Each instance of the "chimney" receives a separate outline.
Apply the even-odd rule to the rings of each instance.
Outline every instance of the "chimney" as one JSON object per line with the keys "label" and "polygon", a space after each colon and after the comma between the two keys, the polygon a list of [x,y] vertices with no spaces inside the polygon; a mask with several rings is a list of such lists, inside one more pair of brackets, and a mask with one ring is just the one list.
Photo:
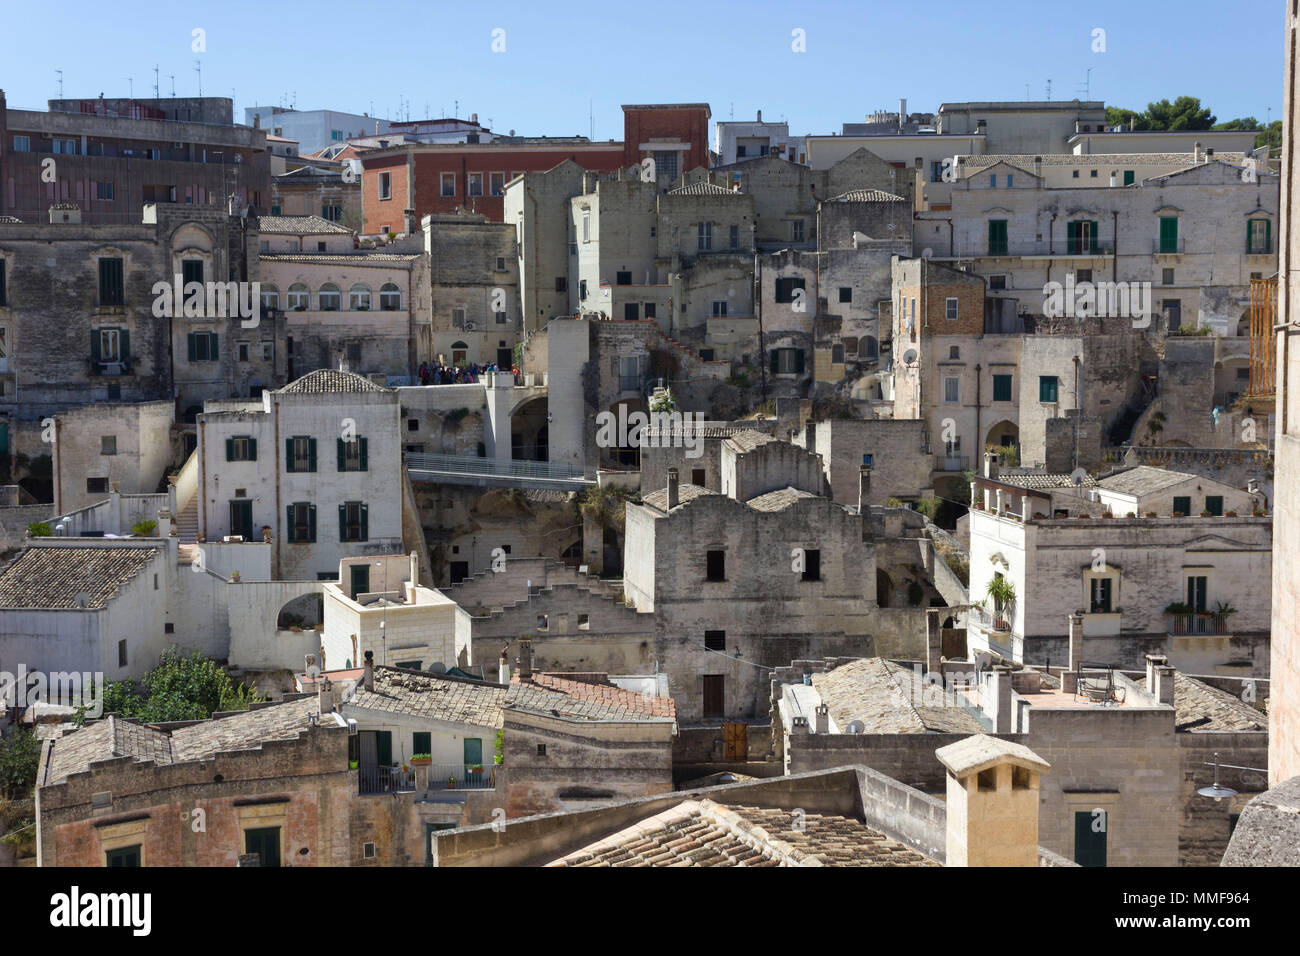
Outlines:
{"label": "chimney", "polygon": [[1042,172],[1042,156],[1035,156],[1034,161],[1034,175],[1041,178]]}
{"label": "chimney", "polygon": [[1199,141],[1194,143],[1194,147],[1193,151],[1194,155],[1194,162],[1199,163],[1203,161],[1203,152],[1202,145]]}
{"label": "chimney", "polygon": [[899,98],[899,114],[898,127],[901,134],[905,126],[907,117],[907,100],[904,98]]}
{"label": "chimney", "polygon": [[984,452],[984,478],[997,480],[999,476],[999,467],[997,454],[993,452]]}
{"label": "chimney", "polygon": [[941,614],[947,609],[939,608],[926,608],[927,632],[927,671],[937,671],[941,670],[942,654]]}
{"label": "chimney", "polygon": [[872,468],[868,465],[861,465],[860,470],[859,493],[859,509],[860,513],[866,514],[869,507],[869,503],[871,487],[871,476]]}
{"label": "chimney", "polygon": [[1109,178],[1109,186],[1113,188],[1118,186],[1119,181],[1118,176],[1116,171],[1112,171]]}
{"label": "chimney", "polygon": [[1012,669],[999,664],[984,674],[985,685],[981,697],[984,711],[993,719],[993,733],[1012,733]]}
{"label": "chimney", "polygon": [[1147,655],[1147,690],[1160,704],[1174,705],[1174,682],[1175,668],[1168,663],[1167,657],[1154,655]]}
{"label": "chimney", "polygon": [[947,770],[946,807],[946,867],[979,867],[998,866],[1037,867],[1040,775],[1050,770],[1050,765],[1026,746],[980,734],[937,749],[935,755]]}
{"label": "chimney", "polygon": [[322,674],[319,679],[318,692],[319,713],[323,715],[331,713],[335,710],[338,702],[335,693],[335,684]]}
{"label": "chimney", "polygon": [[762,116],[761,109],[756,111],[756,122],[761,124],[762,120]]}
{"label": "chimney", "polygon": [[1084,640],[1083,633],[1083,616],[1079,611],[1068,616],[1068,669],[1072,672],[1078,672],[1082,669]]}
{"label": "chimney", "polygon": [[519,643],[518,674],[521,683],[533,682],[532,642],[530,638],[520,638]]}
{"label": "chimney", "polygon": [[364,655],[364,667],[363,685],[366,691],[374,692],[374,672],[373,651],[367,650]]}
{"label": "chimney", "polygon": [[792,720],[792,725],[790,731],[790,735],[806,734],[810,733],[807,718],[803,716],[795,716]]}
{"label": "chimney", "polygon": [[667,470],[667,509],[671,510],[677,506],[679,502],[679,479],[678,470],[674,467]]}
{"label": "chimney", "polygon": [[499,659],[498,684],[508,684],[510,681],[510,676],[508,656],[509,647],[508,643],[502,647]]}
{"label": "chimney", "polygon": [[815,729],[817,734],[829,734],[829,714],[828,705],[824,703],[819,703],[815,709]]}

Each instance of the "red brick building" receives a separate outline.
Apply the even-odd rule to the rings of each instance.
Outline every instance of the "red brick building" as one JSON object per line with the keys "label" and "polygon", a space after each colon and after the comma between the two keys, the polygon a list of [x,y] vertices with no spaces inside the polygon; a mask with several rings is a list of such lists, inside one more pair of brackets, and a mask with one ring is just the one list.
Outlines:
{"label": "red brick building", "polygon": [[656,179],[668,184],[690,169],[710,166],[708,130],[711,111],[707,103],[687,104],[623,105],[625,127],[623,149],[623,163],[625,167],[641,163],[647,157],[655,159]]}

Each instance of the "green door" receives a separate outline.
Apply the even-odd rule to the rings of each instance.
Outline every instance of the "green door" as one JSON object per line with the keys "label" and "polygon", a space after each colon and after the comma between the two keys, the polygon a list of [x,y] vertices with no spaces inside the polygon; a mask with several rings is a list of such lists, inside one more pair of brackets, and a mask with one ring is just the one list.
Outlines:
{"label": "green door", "polygon": [[243,536],[246,542],[252,539],[252,514],[251,509],[252,501],[248,499],[234,499],[229,502],[230,508],[230,534]]}
{"label": "green door", "polygon": [[141,867],[141,845],[134,845],[106,851],[106,867]]}
{"label": "green door", "polygon": [[369,580],[370,566],[366,564],[350,565],[350,574],[351,596],[355,598],[357,594],[369,593]]}
{"label": "green door", "polygon": [[1007,237],[1007,220],[990,220],[988,224],[988,255],[993,256],[1006,256],[1008,252]]}
{"label": "green door", "polygon": [[277,867],[281,866],[280,857],[280,828],[276,827],[253,829],[245,831],[245,854],[258,853],[261,867]]}
{"label": "green door", "polygon": [[478,738],[465,738],[463,742],[464,761],[465,767],[478,766],[482,766],[482,740]]}
{"label": "green door", "polygon": [[1123,174],[1123,185],[1127,186],[1133,184],[1135,180],[1135,170],[1125,170]]}
{"label": "green door", "polygon": [[1160,217],[1160,253],[1178,253],[1178,217]]}
{"label": "green door", "polygon": [[1109,816],[1105,812],[1077,811],[1075,815],[1075,845],[1074,860],[1080,867],[1106,867],[1106,830]]}
{"label": "green door", "polygon": [[393,764],[392,751],[392,733],[388,731],[381,731],[376,733],[377,739],[377,745],[378,763],[381,767]]}

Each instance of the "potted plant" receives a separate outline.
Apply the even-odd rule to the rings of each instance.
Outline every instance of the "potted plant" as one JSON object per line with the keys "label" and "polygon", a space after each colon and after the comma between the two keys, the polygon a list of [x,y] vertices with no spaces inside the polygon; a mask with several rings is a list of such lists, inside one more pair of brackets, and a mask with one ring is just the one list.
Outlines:
{"label": "potted plant", "polygon": [[132,533],[139,537],[151,537],[157,527],[157,522],[153,520],[145,520],[139,521],[132,525]]}
{"label": "potted plant", "polygon": [[1135,512],[1129,511],[1125,517],[1131,519],[1138,517]]}
{"label": "potted plant", "polygon": [[266,525],[261,527],[261,531],[264,542],[269,543],[272,541],[272,529],[270,525]]}
{"label": "potted plant", "polygon": [[1194,612],[1192,606],[1183,602],[1172,602],[1164,609],[1164,613],[1172,618],[1173,631],[1174,635],[1185,635],[1188,631],[1189,618]]}
{"label": "potted plant", "polygon": [[1002,616],[1013,605],[1016,599],[1015,585],[1009,580],[999,575],[994,577],[989,583],[987,593],[986,600],[992,603],[992,609],[994,613],[994,630],[1005,631],[1010,629],[1009,622]]}
{"label": "potted plant", "polygon": [[1186,516],[1185,513],[1178,511],[1171,512],[1170,517],[1175,518],[1181,518]]}
{"label": "potted plant", "polygon": [[456,789],[456,779],[454,775],[452,775],[447,778],[447,789]]}
{"label": "potted plant", "polygon": [[1204,518],[1213,516],[1211,512],[1207,510],[1202,510],[1199,516]]}
{"label": "potted plant", "polygon": [[241,572],[237,570],[233,570],[231,573],[231,581],[234,583],[239,583],[241,579]]}
{"label": "potted plant", "polygon": [[355,770],[359,768],[359,762],[356,760],[349,760],[349,770]]}
{"label": "potted plant", "polygon": [[1158,513],[1153,511],[1149,511],[1145,513],[1145,518],[1158,518]]}
{"label": "potted plant", "polygon": [[1225,512],[1225,517],[1234,517],[1232,518],[1238,517],[1238,512],[1234,510],[1229,510]]}
{"label": "potted plant", "polygon": [[414,754],[410,759],[410,764],[413,766],[428,766],[432,764],[431,754],[425,753],[420,753],[418,754]]}

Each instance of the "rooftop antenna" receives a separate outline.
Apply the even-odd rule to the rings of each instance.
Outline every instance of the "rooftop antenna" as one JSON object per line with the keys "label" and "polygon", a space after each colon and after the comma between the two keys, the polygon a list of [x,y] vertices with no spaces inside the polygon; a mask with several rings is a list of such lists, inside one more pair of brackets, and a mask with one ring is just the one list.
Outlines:
{"label": "rooftop antenna", "polygon": [[734,101],[730,101],[729,108],[729,120],[734,120]]}
{"label": "rooftop antenna", "polygon": [[159,67],[156,63],[154,68],[155,80],[153,87],[155,100],[160,98],[159,85]]}
{"label": "rooftop antenna", "polygon": [[1052,80],[1048,78],[1046,85],[1046,98],[1049,103],[1051,100],[1051,90]]}
{"label": "rooftop antenna", "polygon": [[459,104],[458,99],[454,99],[454,117],[459,119]]}
{"label": "rooftop antenna", "polygon": [[175,96],[174,80],[175,78],[174,74],[169,74],[169,79],[171,82],[171,89],[170,95],[173,99]]}
{"label": "rooftop antenna", "polygon": [[589,97],[589,139],[594,140],[594,100]]}
{"label": "rooftop antenna", "polygon": [[63,70],[54,70],[58,76],[59,94],[59,99],[62,100],[63,98]]}
{"label": "rooftop antenna", "polygon": [[1092,71],[1092,68],[1088,68],[1086,72],[1085,82],[1081,89],[1077,89],[1076,92],[1081,92],[1086,100],[1089,98],[1090,84],[1090,75]]}
{"label": "rooftop antenna", "polygon": [[198,78],[198,94],[200,98],[202,96],[201,61],[196,59],[194,68]]}
{"label": "rooftop antenna", "polygon": [[1027,82],[1025,85],[1026,87],[1026,101],[1029,101],[1031,98],[1031,94],[1030,83]]}

